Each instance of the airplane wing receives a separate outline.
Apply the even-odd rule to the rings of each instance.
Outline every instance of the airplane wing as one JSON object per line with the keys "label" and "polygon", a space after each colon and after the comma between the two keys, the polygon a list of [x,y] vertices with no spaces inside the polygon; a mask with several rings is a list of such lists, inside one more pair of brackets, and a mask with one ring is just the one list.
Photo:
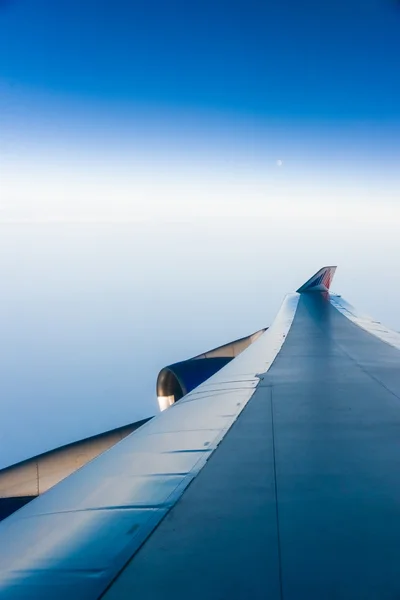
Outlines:
{"label": "airplane wing", "polygon": [[121,442],[0,523],[0,599],[6,599],[154,599],[194,600],[236,598],[268,599],[388,599],[400,596],[397,571],[400,552],[400,336],[355,310],[340,297],[328,292],[333,268],[327,266],[294,293],[287,295],[273,325],[221,370]]}

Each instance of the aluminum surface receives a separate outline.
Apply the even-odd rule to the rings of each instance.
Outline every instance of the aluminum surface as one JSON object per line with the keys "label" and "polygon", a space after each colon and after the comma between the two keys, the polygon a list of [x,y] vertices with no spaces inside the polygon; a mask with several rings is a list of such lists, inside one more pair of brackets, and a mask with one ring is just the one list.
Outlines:
{"label": "aluminum surface", "polygon": [[281,600],[393,600],[400,597],[398,562],[400,554],[400,351],[359,326],[336,309],[327,294],[302,294],[289,334],[271,368],[263,376],[248,404],[199,475],[104,595],[106,600],[125,600],[133,597],[147,600],[192,600],[242,598]]}
{"label": "aluminum surface", "polygon": [[42,600],[71,598],[75,600],[97,598],[137,550],[198,474],[254,393],[259,380],[258,374],[269,369],[285,340],[297,307],[298,295],[287,296],[273,325],[238,357],[181,401],[145,425],[139,430],[20,510],[0,524],[0,597],[6,599],[25,599],[35,597]]}
{"label": "aluminum surface", "polygon": [[0,527],[1,598],[76,598],[187,600],[237,598],[301,600],[337,599],[390,600],[399,597],[398,558],[400,554],[400,353],[396,334],[360,314],[339,297],[316,292],[289,296],[272,327],[240,356],[162,415],[8,519]]}

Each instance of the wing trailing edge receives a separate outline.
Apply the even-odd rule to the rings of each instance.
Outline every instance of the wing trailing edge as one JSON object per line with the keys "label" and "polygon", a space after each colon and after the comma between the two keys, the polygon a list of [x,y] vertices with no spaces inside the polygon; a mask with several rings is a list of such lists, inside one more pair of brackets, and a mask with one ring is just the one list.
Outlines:
{"label": "wing trailing edge", "polygon": [[297,290],[298,293],[311,292],[328,292],[332,281],[337,267],[335,266],[327,266],[322,268],[316,273]]}

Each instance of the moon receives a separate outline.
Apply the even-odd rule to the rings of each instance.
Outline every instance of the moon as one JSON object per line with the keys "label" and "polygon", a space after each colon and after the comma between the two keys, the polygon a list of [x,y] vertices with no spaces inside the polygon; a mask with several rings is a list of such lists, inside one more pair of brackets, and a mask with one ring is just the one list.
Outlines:
{"label": "moon", "polygon": [[279,159],[279,160],[276,161],[276,163],[278,167],[282,167],[283,163],[283,161]]}

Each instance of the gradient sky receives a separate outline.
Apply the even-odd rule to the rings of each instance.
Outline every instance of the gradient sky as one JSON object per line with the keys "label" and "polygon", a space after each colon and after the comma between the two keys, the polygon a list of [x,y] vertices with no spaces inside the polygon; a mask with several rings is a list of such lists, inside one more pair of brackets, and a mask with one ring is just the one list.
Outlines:
{"label": "gradient sky", "polygon": [[2,283],[1,347],[0,467],[63,443],[130,422],[156,412],[154,384],[159,368],[271,323],[284,293],[298,286],[324,263],[339,265],[336,288],[351,302],[400,330],[398,310],[400,238],[400,4],[394,0],[264,0],[140,1],[124,0],[0,0],[0,275]]}

